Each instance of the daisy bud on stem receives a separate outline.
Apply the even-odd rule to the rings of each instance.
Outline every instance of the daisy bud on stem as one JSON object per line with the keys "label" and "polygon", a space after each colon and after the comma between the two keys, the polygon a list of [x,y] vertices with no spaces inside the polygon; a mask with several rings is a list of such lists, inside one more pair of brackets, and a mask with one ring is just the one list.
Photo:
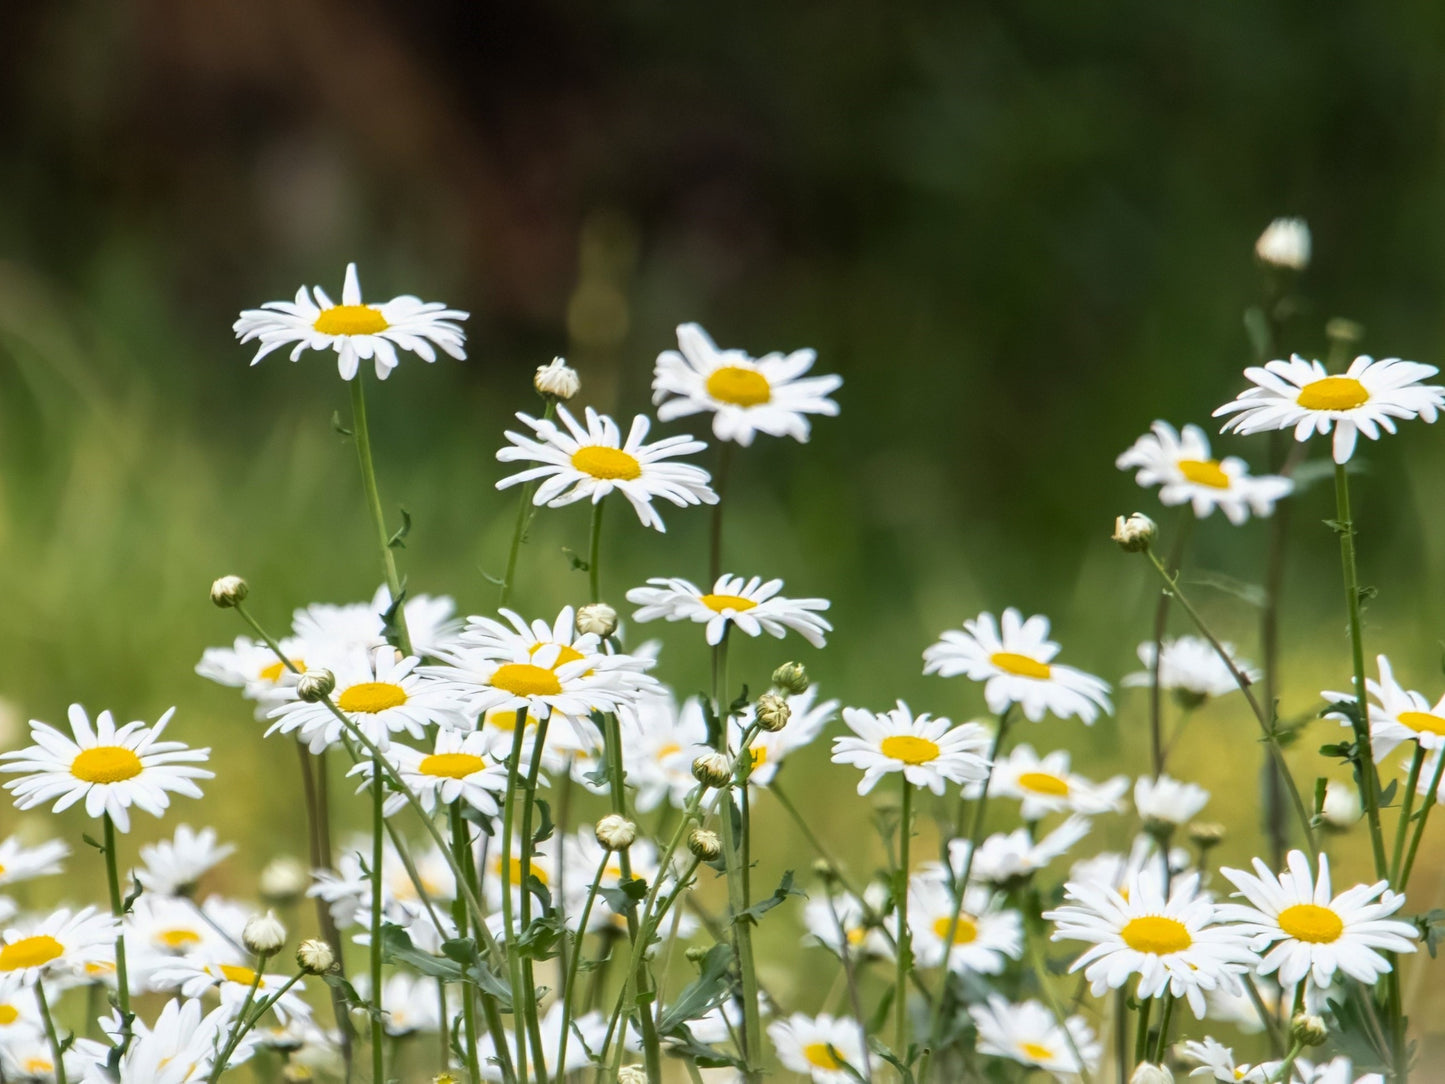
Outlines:
{"label": "daisy bud on stem", "polygon": [[616,609],[605,603],[598,602],[584,605],[578,609],[576,616],[577,631],[582,634],[594,634],[603,638],[610,637],[618,628],[618,615]]}
{"label": "daisy bud on stem", "polygon": [[308,974],[319,975],[328,972],[335,966],[336,960],[331,948],[325,941],[318,939],[306,939],[298,946],[296,958],[299,969]]}
{"label": "daisy bud on stem", "polygon": [[782,731],[790,719],[791,710],[784,697],[776,693],[768,692],[759,697],[756,706],[756,718],[762,729],[772,732]]}
{"label": "daisy bud on stem", "polygon": [[1319,814],[1320,821],[1327,830],[1333,832],[1345,832],[1362,818],[1363,810],[1358,791],[1355,787],[1332,780],[1326,786]]}
{"label": "daisy bud on stem", "polygon": [[1202,851],[1206,851],[1218,845],[1224,838],[1226,831],[1225,827],[1221,824],[1213,822],[1193,822],[1188,827],[1189,840]]}
{"label": "daisy bud on stem", "polygon": [[795,662],[788,662],[779,666],[772,674],[772,682],[775,687],[790,695],[797,695],[806,691],[810,684],[810,679],[803,664]]}
{"label": "daisy bud on stem", "polygon": [[308,868],[293,856],[283,856],[274,859],[263,868],[259,878],[258,891],[264,901],[275,906],[287,906],[298,902],[304,895],[310,883]]}
{"label": "daisy bud on stem", "polygon": [[688,836],[688,848],[693,855],[703,861],[710,862],[716,861],[722,855],[722,848],[721,841],[717,833],[701,828],[695,828]]}
{"label": "daisy bud on stem", "polygon": [[719,752],[710,752],[695,758],[692,767],[692,773],[695,779],[706,787],[719,789],[727,787],[732,780],[732,766],[727,756]]}
{"label": "daisy bud on stem", "polygon": [[577,372],[568,366],[562,357],[554,357],[551,363],[537,368],[534,378],[534,386],[539,394],[548,399],[555,401],[569,401],[580,391],[580,378]]}
{"label": "daisy bud on stem", "polygon": [[1318,1046],[1326,1043],[1329,1033],[1328,1028],[1321,1016],[1300,1012],[1292,1017],[1290,1034],[1294,1041],[1306,1046]]}
{"label": "daisy bud on stem", "polygon": [[278,920],[273,912],[268,910],[264,915],[254,916],[248,920],[243,929],[242,942],[248,951],[259,956],[272,956],[285,945],[286,933],[284,925]]}
{"label": "daisy bud on stem", "polygon": [[1305,219],[1297,217],[1282,217],[1272,220],[1256,241],[1255,252],[1260,262],[1272,268],[1301,272],[1309,266],[1312,249],[1311,233]]}
{"label": "daisy bud on stem", "polygon": [[596,838],[601,845],[611,851],[627,850],[637,838],[637,827],[635,823],[620,814],[608,814],[598,821],[595,828]]}
{"label": "daisy bud on stem", "polygon": [[228,575],[216,579],[211,586],[210,597],[213,604],[220,608],[232,608],[246,599],[250,590],[245,580],[238,576]]}
{"label": "daisy bud on stem", "polygon": [[328,669],[307,670],[298,680],[296,687],[298,698],[306,703],[315,703],[323,701],[334,691],[336,683],[335,675]]}
{"label": "daisy bud on stem", "polygon": [[617,1084],[649,1084],[645,1069],[639,1066],[626,1066],[619,1069],[617,1077]]}
{"label": "daisy bud on stem", "polygon": [[1157,524],[1146,515],[1137,512],[1127,516],[1117,516],[1112,538],[1125,552],[1134,553],[1147,551],[1157,537],[1158,531]]}

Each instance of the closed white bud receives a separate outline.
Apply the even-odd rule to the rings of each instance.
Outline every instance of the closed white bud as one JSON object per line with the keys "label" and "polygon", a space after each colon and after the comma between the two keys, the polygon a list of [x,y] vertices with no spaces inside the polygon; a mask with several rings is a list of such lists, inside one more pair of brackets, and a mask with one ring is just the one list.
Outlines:
{"label": "closed white bud", "polygon": [[644,1068],[636,1066],[626,1066],[619,1069],[617,1079],[617,1084],[648,1084],[648,1077]]}
{"label": "closed white bud", "polygon": [[608,814],[598,821],[595,828],[597,841],[606,849],[614,851],[625,850],[631,846],[637,837],[637,827],[634,822],[619,814]]}
{"label": "closed white bud", "polygon": [[1207,850],[1219,844],[1223,839],[1226,833],[1225,826],[1216,822],[1191,822],[1188,827],[1188,834],[1191,841],[1202,850]]}
{"label": "closed white bud", "polygon": [[284,906],[298,901],[305,893],[310,884],[310,876],[308,868],[296,858],[289,856],[281,856],[268,863],[261,872],[258,885],[259,895],[269,904]]}
{"label": "closed white bud", "polygon": [[1337,832],[1346,831],[1362,818],[1362,805],[1357,789],[1352,785],[1336,781],[1327,783],[1320,810],[1320,820],[1327,829]]}
{"label": "closed white bud", "polygon": [[219,608],[230,608],[245,600],[249,592],[248,586],[245,580],[238,576],[228,575],[216,579],[211,586],[210,595],[211,601]]}
{"label": "closed white bud", "polygon": [[299,968],[306,973],[319,975],[330,971],[335,964],[335,956],[331,948],[325,941],[318,939],[306,939],[298,946],[296,957]]}
{"label": "closed white bud", "polygon": [[784,697],[776,693],[769,692],[760,696],[756,704],[756,718],[762,729],[772,732],[781,731],[788,723],[792,711]]}
{"label": "closed white bud", "polygon": [[1291,1020],[1291,1037],[1296,1041],[1307,1046],[1321,1046],[1327,1041],[1329,1033],[1327,1025],[1321,1016],[1303,1012],[1294,1015]]}
{"label": "closed white bud", "polygon": [[242,942],[248,951],[259,956],[272,956],[284,946],[287,934],[284,926],[270,910],[263,915],[254,916],[245,923],[242,934]]}
{"label": "closed white bud", "polygon": [[714,861],[722,855],[722,846],[720,838],[715,832],[701,828],[694,828],[688,838],[688,846],[691,853],[703,861]]}
{"label": "closed white bud", "polygon": [[712,788],[726,788],[732,780],[732,766],[727,756],[715,751],[700,755],[693,761],[692,774],[700,783]]}
{"label": "closed white bud", "polygon": [[534,386],[541,396],[564,402],[573,398],[580,389],[580,379],[576,371],[568,366],[563,358],[555,357],[552,362],[537,369],[534,379]]}
{"label": "closed white bud", "polygon": [[335,690],[336,680],[334,674],[328,669],[306,670],[298,680],[296,687],[298,699],[310,703],[316,703],[324,700]]}
{"label": "closed white bud", "polygon": [[582,634],[593,634],[605,638],[611,636],[618,628],[618,613],[613,607],[605,603],[598,602],[585,605],[579,608],[576,615],[576,623],[577,631]]}
{"label": "closed white bud", "polygon": [[1157,524],[1146,515],[1137,512],[1127,516],[1117,516],[1112,539],[1126,552],[1142,552],[1147,550],[1157,536],[1158,531]]}
{"label": "closed white bud", "polygon": [[810,684],[810,679],[804,666],[796,662],[787,662],[776,668],[772,675],[772,682],[774,686],[791,695],[797,695],[806,691]]}
{"label": "closed white bud", "polygon": [[1310,231],[1305,219],[1297,217],[1281,217],[1272,221],[1258,238],[1255,247],[1256,256],[1263,263],[1273,267],[1303,272],[1311,261],[1312,241]]}
{"label": "closed white bud", "polygon": [[1173,1084],[1174,1077],[1170,1069],[1165,1065],[1146,1062],[1141,1062],[1136,1067],[1129,1080],[1129,1084]]}

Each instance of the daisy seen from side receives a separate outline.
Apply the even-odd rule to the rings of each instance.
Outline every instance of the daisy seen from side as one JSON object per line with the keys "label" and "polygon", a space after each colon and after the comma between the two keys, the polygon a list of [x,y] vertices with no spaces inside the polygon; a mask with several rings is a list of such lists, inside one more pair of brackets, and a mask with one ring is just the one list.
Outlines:
{"label": "daisy seen from side", "polygon": [[112,916],[100,912],[94,907],[87,907],[75,912],[64,907],[40,918],[4,930],[0,940],[0,993],[9,993],[20,987],[29,987],[53,975],[67,977],[86,974],[88,968],[112,962],[118,926]]}
{"label": "daisy seen from side", "polygon": [[[1405,688],[1396,681],[1389,659],[1381,654],[1377,659],[1379,678],[1366,680],[1367,694],[1373,698],[1368,704],[1368,718],[1373,758],[1378,763],[1387,758],[1398,746],[1407,741],[1415,741],[1426,751],[1437,751],[1445,746],[1445,695],[1433,704],[1422,694]],[[1321,695],[1331,702],[1353,704],[1355,699],[1352,693],[1324,691]],[[1344,712],[1331,712],[1328,717],[1336,718],[1346,727],[1353,726]]]}
{"label": "daisy seen from side", "polygon": [[1212,458],[1208,438],[1200,427],[1188,424],[1180,431],[1160,419],[1152,424],[1150,432],[1138,438],[1132,446],[1115,459],[1119,470],[1136,470],[1135,481],[1142,487],[1160,486],[1159,499],[1166,507],[1189,503],[1196,517],[1205,518],[1218,507],[1235,526],[1244,523],[1251,514],[1262,517],[1272,514],[1275,503],[1292,492],[1293,482],[1284,476],[1251,476],[1244,460],[1238,457]]}
{"label": "daisy seen from side", "polygon": [[725,574],[717,580],[711,591],[705,592],[689,581],[679,578],[650,578],[645,586],[628,590],[626,598],[640,607],[633,616],[640,622],[661,618],[671,621],[689,621],[706,625],[706,639],[711,646],[720,643],[729,625],[752,638],[767,633],[780,639],[790,630],[799,634],[813,646],[821,649],[832,626],[820,613],[830,607],[829,600],[818,598],[788,599],[779,594],[783,586],[782,579],[763,581],[759,576],[749,579]]}
{"label": "daisy seen from side", "polygon": [[988,777],[989,763],[985,755],[992,740],[988,730],[975,722],[954,726],[948,718],[914,714],[901,699],[895,707],[882,714],[859,708],[844,708],[842,718],[854,735],[834,738],[832,762],[859,768],[864,774],[858,785],[858,794],[867,794],[886,774],[901,773],[910,785],[929,788],[934,794],[943,794],[948,783],[963,784],[982,781]]}
{"label": "daisy seen from side", "polygon": [[1065,1031],[1051,1011],[1034,999],[1013,1005],[1000,995],[991,994],[985,1004],[970,1006],[969,1011],[978,1032],[977,1049],[979,1053],[1004,1058],[1048,1073],[1062,1083],[1079,1079],[1082,1070],[1092,1072],[1096,1070],[1103,1050],[1083,1016],[1077,1015],[1067,1017]]}
{"label": "daisy seen from side", "polygon": [[1024,821],[1037,821],[1051,814],[1069,812],[1092,816],[1121,810],[1123,796],[1128,788],[1127,777],[1118,776],[1099,784],[1070,771],[1070,754],[1058,749],[1041,757],[1026,743],[1018,746],[1006,756],[995,761],[988,783],[988,794],[1020,800],[1020,815]]}
{"label": "daisy seen from side", "polygon": [[[1157,655],[1159,688],[1172,692],[1186,707],[1197,707],[1207,700],[1238,691],[1239,685],[1229,667],[1210,643],[1201,637],[1185,635],[1174,639],[1164,639]],[[1145,641],[1138,646],[1137,655],[1145,670],[1132,672],[1121,679],[1120,686],[1149,688],[1153,685],[1156,650],[1154,641]],[[1221,644],[1235,668],[1251,682],[1261,680],[1262,672],[1237,655],[1233,645],[1226,642]]]}

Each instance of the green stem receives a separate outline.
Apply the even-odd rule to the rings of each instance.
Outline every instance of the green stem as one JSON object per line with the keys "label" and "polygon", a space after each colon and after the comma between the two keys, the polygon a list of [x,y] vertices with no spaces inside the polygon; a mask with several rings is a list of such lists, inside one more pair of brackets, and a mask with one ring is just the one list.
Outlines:
{"label": "green stem", "polygon": [[63,1061],[63,1050],[43,988],[43,982],[37,982],[35,988],[37,1002],[52,1054],[56,1084],[69,1084]]}
{"label": "green stem", "polygon": [[1290,1079],[1291,1071],[1295,1062],[1303,1051],[1304,1047],[1302,1043],[1295,1041],[1284,1059],[1269,1079],[1271,1084],[1280,1084]]}
{"label": "green stem", "polygon": [[[322,843],[323,819],[319,812],[320,800],[307,748],[299,739],[296,743],[302,777],[307,813],[309,856],[313,869],[330,869],[329,848]],[[351,1043],[352,1028],[343,991],[338,987],[329,987],[333,1010],[341,1042],[343,1061],[349,1066],[352,1058]],[[319,896],[315,900],[318,928],[337,961],[343,961],[341,939],[326,901]],[[318,767],[325,772],[325,760],[320,760]]]}
{"label": "green stem", "polygon": [[[464,1045],[467,1061],[467,1070],[472,1084],[482,1084],[477,1046],[478,1040],[474,1000],[469,985],[463,982],[460,990],[462,1005]],[[471,853],[470,835],[459,801],[451,804],[449,815],[453,849],[457,865],[463,869],[467,868]],[[452,914],[458,937],[467,937],[468,915],[465,901],[459,891],[453,901]],[[444,1038],[449,1031],[447,1016],[442,1016],[442,1030]],[[450,1064],[449,1056],[443,1057],[443,1068]],[[441,986],[443,1005],[445,1004],[445,987]],[[446,1055],[448,1045],[443,1041],[443,1051]],[[374,780],[373,785],[379,786],[379,780]]]}
{"label": "green stem", "polygon": [[589,534],[589,553],[588,564],[590,601],[594,603],[600,601],[600,551],[603,515],[605,498],[595,502],[592,509]]}
{"label": "green stem", "polygon": [[121,1046],[123,1052],[130,1044],[134,1015],[131,1011],[127,961],[125,948],[124,929],[125,904],[120,890],[115,827],[112,819],[107,812],[103,817],[103,838],[106,861],[108,886],[112,912],[118,923],[118,931],[115,949],[118,1005],[122,1020],[122,1033]]}
{"label": "green stem", "polygon": [[[908,1062],[908,1011],[907,980],[912,968],[911,934],[908,925],[908,884],[912,827],[912,787],[904,773],[900,773],[901,789],[901,807],[899,849],[899,867],[895,874],[894,893],[897,910],[895,1002],[895,1053],[900,1058]],[[945,974],[947,970],[947,952],[945,948]]]}
{"label": "green stem", "polygon": [[1157,1064],[1164,1064],[1166,1052],[1168,1048],[1168,1038],[1173,1010],[1176,999],[1166,991],[1163,995],[1163,1005],[1153,1061]]}
{"label": "green stem", "polygon": [[[507,562],[500,588],[498,604],[499,608],[506,606],[514,584],[515,572],[521,546],[531,519],[535,513],[532,498],[537,486],[536,482],[527,482],[520,486],[518,508],[516,522],[509,549]],[[550,422],[555,416],[556,400],[548,396],[544,410],[543,419]]]}
{"label": "green stem", "polygon": [[1127,1084],[1130,1072],[1128,1053],[1127,1024],[1127,995],[1121,986],[1114,994],[1114,1034],[1117,1084]]}
{"label": "green stem", "polygon": [[[373,1082],[384,1082],[384,1030],[382,1018],[382,928],[384,837],[384,806],[385,790],[381,783],[382,773],[380,752],[373,756],[372,793],[372,826],[373,836],[371,877],[372,887],[369,952],[371,995],[374,1010],[370,1021]],[[354,383],[360,385],[360,375]]]}
{"label": "green stem", "polygon": [[243,1038],[288,991],[300,981],[302,972],[298,972],[287,980],[274,995],[263,999],[249,1019],[245,1015],[245,1011],[256,991],[254,986],[236,1019],[237,1027],[232,1033],[227,1046],[214,1064],[219,1067],[214,1070],[216,1075],[211,1078],[213,1083],[225,1069],[230,1057]]}
{"label": "green stem", "polygon": [[[533,866],[533,820],[534,802],[550,717],[539,718],[533,737],[533,747],[522,797],[521,850],[522,892],[520,902],[520,927],[523,935],[531,924],[532,895],[529,883]],[[524,957],[522,961],[523,980],[528,993],[527,1010],[525,1016],[528,1038],[531,1044],[535,1075],[539,1084],[549,1084],[534,992],[536,988],[532,958]]]}
{"label": "green stem", "polygon": [[1079,1067],[1077,1074],[1083,1084],[1092,1084],[1086,1063],[1068,1026],[1068,1015],[1048,981],[1049,973],[1041,939],[1037,930],[1030,928],[1026,932],[1031,963],[1035,971],[1041,992]]}
{"label": "green stem", "polygon": [[1445,749],[1437,751],[1436,762],[1427,791],[1423,798],[1420,810],[1416,814],[1416,823],[1404,864],[1395,889],[1403,894],[1406,890],[1430,812],[1437,802],[1437,797],[1445,769]]}
{"label": "green stem", "polygon": [[1136,1064],[1146,1060],[1148,1051],[1149,1019],[1153,1003],[1151,999],[1145,999],[1140,1002],[1137,1010],[1135,1050],[1134,1059]]}
{"label": "green stem", "polygon": [[[515,904],[512,897],[512,845],[515,816],[515,798],[518,788],[522,747],[527,716],[527,708],[517,710],[514,727],[512,745],[507,764],[508,776],[503,808],[501,871],[502,889],[501,897],[505,937],[510,943],[521,934],[515,919]],[[508,949],[506,955],[512,991],[517,1079],[525,1082],[530,1080],[527,1073],[527,1030],[524,1025],[527,1017],[525,1006],[532,992],[525,990],[519,954]],[[525,896],[527,871],[521,873],[521,891]],[[504,1043],[504,1036],[497,1035],[499,1045]]]}
{"label": "green stem", "polygon": [[258,955],[253,975],[253,980],[236,1015],[224,1046],[213,1064],[209,1079],[212,1084],[216,1084],[227,1067],[231,1056],[234,1052],[246,1028],[247,1016],[263,979],[263,972],[267,957],[263,955]]}
{"label": "green stem", "polygon": [[722,537],[724,501],[732,455],[732,442],[724,441],[719,443],[717,464],[713,477],[713,488],[718,498],[717,502],[713,505],[709,541],[709,587],[721,576],[722,556]]}
{"label": "green stem", "polygon": [[[565,1072],[566,1056],[573,1015],[575,987],[582,954],[582,947],[591,913],[604,875],[612,853],[604,849],[598,868],[588,890],[580,915],[576,940],[566,971],[561,993],[562,1009],[562,1021],[556,1065],[559,1073]],[[605,1050],[600,1053],[605,1056]]]}
{"label": "green stem", "polygon": [[[1153,630],[1154,659],[1150,669],[1150,745],[1153,774],[1156,779],[1164,772],[1166,749],[1163,737],[1163,717],[1162,690],[1159,679],[1162,662],[1162,655],[1170,601],[1168,593],[1161,591],[1156,606]],[[1186,506],[1181,512],[1167,564],[1171,574],[1177,576],[1193,521],[1192,510]]]}
{"label": "green stem", "polygon": [[1390,870],[1390,879],[1392,883],[1397,883],[1403,857],[1404,848],[1417,790],[1419,778],[1425,757],[1425,749],[1417,743],[1411,762],[1405,790],[1401,802]]}
{"label": "green stem", "polygon": [[359,372],[350,382],[353,418],[353,433],[368,507],[375,526],[391,602],[395,610],[395,623],[398,639],[398,646],[404,655],[412,655],[412,647],[403,606],[400,602],[402,595],[401,584],[379,494],[372,454],[365,404],[363,375]]}

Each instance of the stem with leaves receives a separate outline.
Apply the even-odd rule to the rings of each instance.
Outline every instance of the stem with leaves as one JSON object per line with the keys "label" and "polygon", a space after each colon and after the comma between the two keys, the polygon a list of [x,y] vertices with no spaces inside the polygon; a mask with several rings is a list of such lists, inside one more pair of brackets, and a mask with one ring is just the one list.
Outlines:
{"label": "stem with leaves", "polygon": [[398,646],[404,655],[412,655],[412,647],[402,602],[402,588],[393,551],[393,536],[388,533],[378,488],[372,454],[366,410],[362,375],[359,371],[350,382],[353,418],[353,433],[368,506],[376,530],[394,618]]}

